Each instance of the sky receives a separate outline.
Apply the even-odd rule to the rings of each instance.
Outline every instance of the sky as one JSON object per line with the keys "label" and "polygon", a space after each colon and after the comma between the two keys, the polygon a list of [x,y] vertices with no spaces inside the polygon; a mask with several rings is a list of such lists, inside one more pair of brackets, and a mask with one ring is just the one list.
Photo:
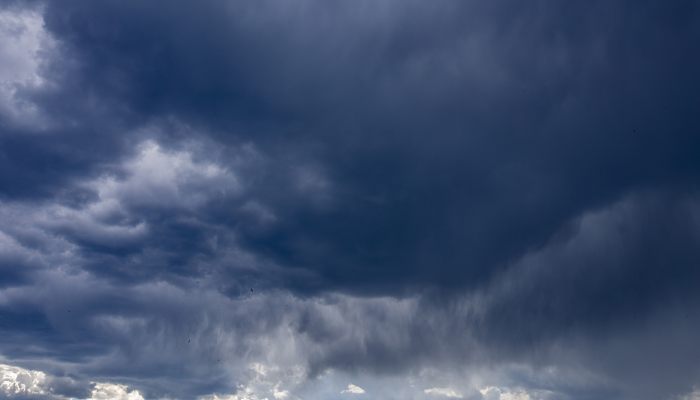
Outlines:
{"label": "sky", "polygon": [[140,0],[0,0],[0,399],[383,400],[699,400],[700,391],[700,3],[689,0],[598,0],[571,2],[548,0],[255,0],[144,1]]}

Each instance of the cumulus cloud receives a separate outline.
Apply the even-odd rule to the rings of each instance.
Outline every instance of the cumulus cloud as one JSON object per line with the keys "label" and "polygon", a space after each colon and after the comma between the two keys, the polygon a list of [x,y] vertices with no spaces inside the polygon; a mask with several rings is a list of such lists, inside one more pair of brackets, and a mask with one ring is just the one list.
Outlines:
{"label": "cumulus cloud", "polygon": [[40,371],[29,370],[18,367],[5,364],[0,364],[0,389],[5,396],[10,397],[14,397],[35,395],[39,396],[47,394],[47,375]]}
{"label": "cumulus cloud", "polygon": [[341,391],[341,394],[365,394],[365,390],[363,388],[353,384],[347,384],[349,385],[345,389]]}
{"label": "cumulus cloud", "polygon": [[[86,400],[141,400],[145,398],[136,390],[131,390],[125,385],[106,383],[83,383],[67,378],[61,378],[47,374],[41,371],[27,369],[12,365],[0,364],[0,394],[9,399],[32,399],[63,400],[79,398]],[[87,392],[90,386],[89,397],[80,395],[84,392]]]}
{"label": "cumulus cloud", "polygon": [[92,390],[90,400],[144,400],[144,397],[136,390],[128,390],[127,386],[107,383],[96,383]]}

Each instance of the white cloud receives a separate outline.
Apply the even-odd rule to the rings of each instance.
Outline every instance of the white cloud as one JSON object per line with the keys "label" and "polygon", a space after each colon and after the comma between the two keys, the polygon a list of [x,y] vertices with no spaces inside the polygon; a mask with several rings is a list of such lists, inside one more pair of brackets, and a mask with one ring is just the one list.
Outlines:
{"label": "white cloud", "polygon": [[198,397],[198,400],[247,400],[247,398],[241,397],[237,395],[221,395],[214,394],[210,395],[202,396]]}
{"label": "white cloud", "polygon": [[0,394],[10,397],[24,395],[43,395],[47,393],[46,384],[47,386],[47,378],[46,374],[40,371],[30,370],[10,365],[0,364]]}
{"label": "white cloud", "polygon": [[279,386],[277,384],[273,389],[273,396],[275,399],[282,400],[289,398],[290,394],[291,393],[287,390],[279,390]]}
{"label": "white cloud", "polygon": [[435,396],[441,396],[451,398],[462,398],[462,394],[458,392],[454,389],[447,387],[443,388],[433,388],[425,389],[424,392],[425,394]]}
{"label": "white cloud", "polygon": [[107,383],[96,383],[91,393],[90,400],[145,400],[138,390],[133,390],[129,391],[127,386],[123,385]]}
{"label": "white cloud", "polygon": [[520,390],[510,390],[506,388],[502,388],[493,386],[490,386],[480,389],[480,391],[485,400],[531,400],[530,396],[527,392]]}
{"label": "white cloud", "polygon": [[292,396],[290,390],[283,388],[289,386],[295,386],[302,382],[304,374],[303,369],[298,366],[285,369],[273,365],[269,365],[259,362],[253,362],[248,365],[248,375],[245,383],[237,385],[237,390],[235,394],[215,394],[199,397],[199,400],[269,400],[271,396],[276,400],[299,400],[298,397]]}
{"label": "white cloud", "polygon": [[[45,399],[66,400],[66,397],[52,392],[52,382],[56,383],[56,377],[41,371],[27,369],[16,366],[5,364],[0,364],[0,397],[5,398],[20,398],[35,397]],[[138,390],[131,390],[125,385],[103,382],[99,383],[94,383],[90,396],[87,400],[145,400]]]}
{"label": "white cloud", "polygon": [[364,394],[365,390],[361,387],[351,383],[352,384],[348,384],[347,388],[340,392],[343,394]]}
{"label": "white cloud", "polygon": [[149,206],[191,208],[201,205],[214,196],[240,193],[241,187],[238,177],[231,171],[226,168],[211,162],[193,160],[193,154],[186,151],[166,151],[155,141],[146,141],[140,145],[137,155],[121,166],[127,178],[119,179],[113,176],[108,176],[89,183],[88,186],[97,191],[101,202],[94,206],[96,212],[110,213],[116,205]]}

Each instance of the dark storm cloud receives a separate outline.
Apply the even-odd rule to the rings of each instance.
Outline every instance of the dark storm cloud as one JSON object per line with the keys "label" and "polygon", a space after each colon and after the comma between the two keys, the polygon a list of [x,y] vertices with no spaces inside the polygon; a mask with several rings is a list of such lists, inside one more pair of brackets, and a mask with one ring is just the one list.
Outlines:
{"label": "dark storm cloud", "polygon": [[[699,279],[697,267],[700,257],[697,248],[699,229],[697,196],[646,193],[626,198],[609,207],[586,214],[566,233],[541,249],[522,258],[492,284],[476,296],[475,307],[465,329],[472,328],[479,341],[490,348],[490,356],[530,360],[545,364],[550,357],[565,359],[572,353],[614,381],[636,383],[618,388],[620,398],[663,398],[689,390],[689,384],[698,380],[700,353],[694,350],[692,332],[697,329],[699,300],[696,288]],[[642,359],[653,359],[653,368]],[[652,373],[655,377],[652,383],[646,380]]]}
{"label": "dark storm cloud", "polygon": [[[5,31],[29,37],[28,54],[0,48],[7,71],[0,71],[0,320],[2,356],[54,373],[71,373],[68,390],[88,391],[89,382],[116,376],[150,396],[185,396],[233,390],[257,356],[290,368],[302,365],[312,381],[331,369],[354,372],[409,373],[416,368],[521,362],[540,376],[539,367],[579,368],[597,378],[582,383],[567,376],[546,377],[510,376],[511,383],[575,398],[661,398],[690,391],[699,371],[690,333],[697,327],[699,240],[697,181],[700,176],[699,68],[700,9],[693,1],[565,3],[370,1],[341,2],[157,2],[68,0],[39,3],[3,2],[3,10],[31,9],[43,16],[46,39],[14,28]],[[633,347],[613,344],[624,339],[648,349],[671,373],[660,383],[649,383],[655,367],[640,364]],[[679,331],[671,334],[657,327],[664,323]],[[286,356],[270,355],[266,345]]]}
{"label": "dark storm cloud", "polygon": [[[508,336],[507,326],[515,323],[519,328],[518,335],[527,342],[535,338],[546,339],[542,332],[558,332],[564,329],[599,329],[623,321],[634,320],[656,308],[668,306],[694,295],[699,272],[695,266],[700,262],[700,254],[696,245],[700,239],[697,198],[674,195],[647,195],[626,199],[609,208],[586,215],[572,229],[576,231],[571,237],[552,244],[521,259],[503,287],[497,289],[496,299],[485,315],[499,327],[488,333],[489,339],[497,339],[499,334]],[[517,338],[506,338],[505,343],[513,343]],[[530,299],[527,304],[520,303],[522,299]]]}
{"label": "dark storm cloud", "polygon": [[282,6],[264,2],[248,5],[203,2],[196,10],[180,2],[163,9],[155,4],[71,2],[49,5],[46,20],[50,31],[66,43],[78,61],[83,86],[142,115],[174,114],[215,129],[217,141],[254,140],[273,158],[288,157],[320,163],[333,187],[332,205],[323,210],[279,196],[277,182],[289,178],[274,169],[256,189],[281,215],[278,227],[264,232],[243,232],[245,244],[283,264],[317,271],[332,285],[361,290],[430,281],[443,285],[479,282],[524,252],[545,242],[561,225],[586,209],[614,200],[633,188],[690,182],[697,176],[697,119],[691,105],[697,103],[696,7],[688,1],[672,5],[619,3],[566,6],[545,2],[526,8],[505,2],[490,5],[393,3],[349,5],[308,2]]}
{"label": "dark storm cloud", "polygon": [[[44,20],[68,59],[60,91],[37,101],[51,113],[68,107],[82,125],[66,145],[18,134],[7,136],[6,194],[35,191],[75,174],[85,174],[93,164],[116,157],[128,134],[130,123],[171,115],[187,120],[226,144],[253,140],[270,158],[290,160],[271,165],[251,190],[280,216],[276,227],[261,232],[239,225],[245,245],[280,264],[318,272],[329,286],[365,291],[426,282],[450,286],[477,283],[525,252],[544,243],[561,225],[588,209],[618,198],[634,188],[691,182],[698,174],[695,105],[698,91],[693,75],[698,61],[693,49],[698,40],[696,7],[688,1],[670,5],[617,3],[567,6],[545,2],[527,8],[506,2],[422,5],[418,3],[346,4],[299,3],[287,5],[203,2],[195,9],[182,2],[164,8],[152,3],[71,1],[47,4]],[[323,167],[308,191],[328,190],[326,207],[281,193],[293,193],[288,163],[309,163]],[[86,113],[83,107],[90,97],[95,104]]]}

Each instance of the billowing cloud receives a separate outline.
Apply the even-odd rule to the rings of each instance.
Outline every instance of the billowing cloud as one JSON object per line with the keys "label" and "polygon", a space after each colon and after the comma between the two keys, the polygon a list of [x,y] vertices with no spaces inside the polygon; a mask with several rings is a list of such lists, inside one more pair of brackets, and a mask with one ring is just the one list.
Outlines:
{"label": "billowing cloud", "polygon": [[143,396],[136,390],[129,391],[125,385],[121,385],[105,383],[96,383],[92,390],[90,400],[144,400]]}
{"label": "billowing cloud", "polygon": [[41,396],[47,393],[46,383],[47,381],[46,375],[42,372],[29,370],[4,364],[0,364],[0,389],[4,396],[10,397],[31,396],[29,395]]}
{"label": "billowing cloud", "polygon": [[352,384],[348,384],[348,385],[345,389],[341,391],[341,394],[364,394],[366,393],[364,389],[356,385]]}
{"label": "billowing cloud", "polygon": [[33,399],[62,400],[75,399],[77,395],[82,400],[144,400],[143,396],[136,390],[129,390],[128,386],[109,383],[91,383],[75,381],[69,378],[62,378],[46,374],[41,371],[25,369],[20,367],[4,364],[0,364],[0,397],[10,399]]}

